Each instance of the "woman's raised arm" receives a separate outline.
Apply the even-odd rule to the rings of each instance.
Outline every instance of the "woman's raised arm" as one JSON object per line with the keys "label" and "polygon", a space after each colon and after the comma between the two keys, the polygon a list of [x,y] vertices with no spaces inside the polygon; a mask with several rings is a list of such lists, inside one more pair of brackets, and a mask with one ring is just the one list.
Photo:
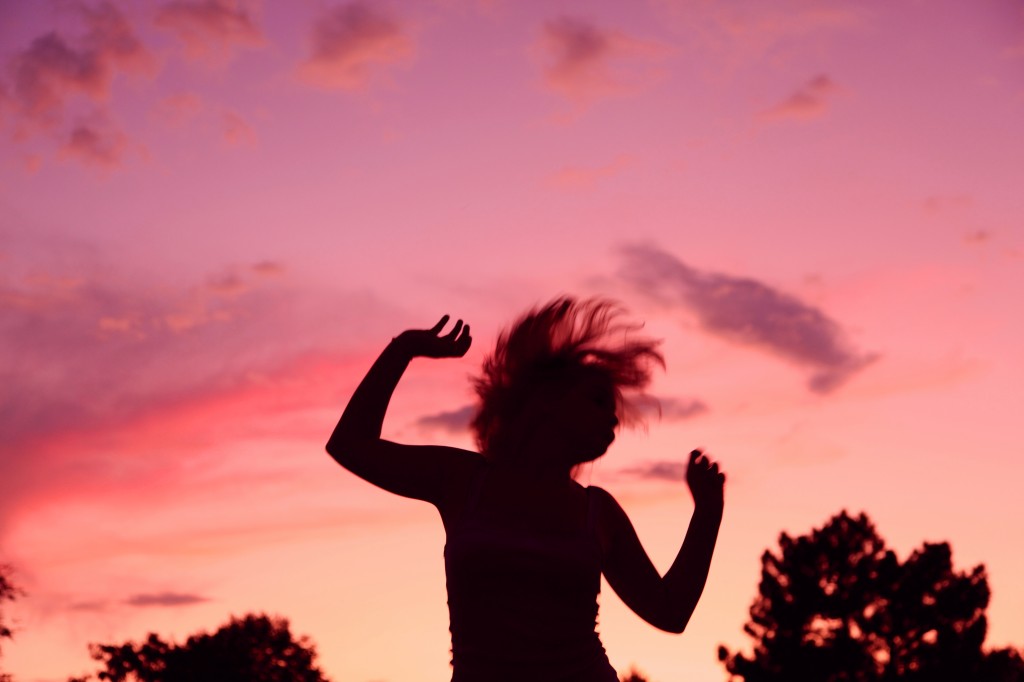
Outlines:
{"label": "woman's raised arm", "polygon": [[408,330],[393,339],[374,363],[353,394],[326,446],[328,453],[342,466],[373,484],[400,495],[437,503],[441,501],[446,474],[466,461],[474,453],[441,446],[409,446],[386,441],[381,438],[384,417],[392,395],[410,361],[415,357],[444,358],[464,356],[471,344],[470,328],[459,319],[449,333],[440,335],[449,318],[446,314],[433,328],[426,330]]}
{"label": "woman's raised arm", "polygon": [[695,504],[695,509],[682,545],[674,562],[664,576],[659,575],[642,546],[628,517],[611,495],[603,491],[602,519],[606,529],[607,542],[604,554],[603,571],[613,589],[634,612],[652,625],[668,632],[681,633],[687,625],[705,586],[724,508],[724,476],[716,464],[695,449],[690,456],[686,476]]}

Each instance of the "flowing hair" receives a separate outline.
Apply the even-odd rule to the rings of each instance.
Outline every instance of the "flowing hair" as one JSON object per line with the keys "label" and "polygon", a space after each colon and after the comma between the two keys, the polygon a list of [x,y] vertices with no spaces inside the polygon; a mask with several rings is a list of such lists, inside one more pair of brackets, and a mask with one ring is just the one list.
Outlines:
{"label": "flowing hair", "polygon": [[523,315],[499,335],[494,351],[484,361],[480,375],[472,380],[479,401],[478,410],[471,424],[480,453],[489,454],[507,437],[506,431],[510,424],[537,391],[559,384],[570,383],[588,372],[597,372],[611,383],[616,397],[616,415],[622,424],[631,425],[641,422],[639,411],[632,397],[639,396],[650,382],[653,365],[665,366],[664,359],[658,348],[660,341],[644,337],[630,337],[643,325],[622,321],[625,309],[616,302],[600,298],[579,299],[562,296]]}

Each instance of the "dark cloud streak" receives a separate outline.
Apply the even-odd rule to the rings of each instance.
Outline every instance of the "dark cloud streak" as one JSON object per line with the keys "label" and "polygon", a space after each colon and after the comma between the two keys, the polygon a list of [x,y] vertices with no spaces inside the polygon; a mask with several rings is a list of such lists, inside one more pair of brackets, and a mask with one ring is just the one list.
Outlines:
{"label": "dark cloud streak", "polygon": [[624,264],[620,272],[621,277],[643,296],[667,305],[685,309],[695,315],[702,328],[711,333],[735,342],[760,348],[813,370],[807,386],[814,392],[825,394],[834,390],[877,358],[877,354],[867,354],[855,350],[838,324],[819,309],[753,279],[700,271],[687,265],[668,253],[652,246],[630,246],[622,249]]}
{"label": "dark cloud streak", "polygon": [[441,412],[421,417],[415,421],[416,426],[423,429],[444,431],[457,434],[466,432],[477,409],[476,405],[469,404],[454,410]]}

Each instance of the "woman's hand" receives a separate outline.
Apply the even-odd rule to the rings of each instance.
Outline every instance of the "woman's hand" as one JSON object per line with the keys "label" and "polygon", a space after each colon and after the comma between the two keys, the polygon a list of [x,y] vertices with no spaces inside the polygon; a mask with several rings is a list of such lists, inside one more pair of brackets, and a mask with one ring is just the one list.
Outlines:
{"label": "woman's hand", "polygon": [[724,504],[724,488],[725,474],[719,471],[718,463],[712,461],[699,450],[693,450],[690,455],[686,475],[686,479],[695,503],[699,507],[706,505],[715,505],[721,508]]}
{"label": "woman's hand", "polygon": [[413,357],[443,358],[464,356],[472,342],[469,325],[464,325],[462,319],[458,320],[450,332],[442,336],[441,332],[450,318],[445,314],[435,326],[427,330],[407,330],[402,333],[393,341]]}

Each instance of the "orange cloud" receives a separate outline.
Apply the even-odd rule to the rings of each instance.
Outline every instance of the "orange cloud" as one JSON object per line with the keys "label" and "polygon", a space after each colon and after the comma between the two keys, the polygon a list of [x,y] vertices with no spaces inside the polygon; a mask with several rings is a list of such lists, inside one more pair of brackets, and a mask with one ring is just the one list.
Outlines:
{"label": "orange cloud", "polygon": [[762,120],[771,121],[783,119],[808,119],[815,118],[824,113],[827,108],[829,100],[839,89],[827,75],[817,75],[780,103],[762,112],[760,116]]}
{"label": "orange cloud", "polygon": [[586,103],[602,97],[627,93],[641,88],[653,81],[655,74],[650,68],[650,63],[663,57],[667,52],[664,47],[652,41],[636,39],[615,30],[602,29],[583,19],[564,16],[544,23],[539,47],[547,62],[544,68],[544,82],[550,89],[576,103]]}
{"label": "orange cloud", "polygon": [[413,42],[402,22],[385,12],[377,5],[366,2],[354,2],[336,7],[324,14],[313,24],[310,39],[310,56],[298,69],[298,77],[309,85],[325,89],[357,90],[366,86],[372,75],[382,67],[408,60],[414,52]]}
{"label": "orange cloud", "polygon": [[175,0],[162,5],[157,11],[155,22],[158,27],[171,31],[183,42],[189,55],[194,58],[208,58],[221,59],[226,58],[234,47],[259,47],[265,45],[265,37],[254,16],[253,2],[244,3],[234,0]]}

